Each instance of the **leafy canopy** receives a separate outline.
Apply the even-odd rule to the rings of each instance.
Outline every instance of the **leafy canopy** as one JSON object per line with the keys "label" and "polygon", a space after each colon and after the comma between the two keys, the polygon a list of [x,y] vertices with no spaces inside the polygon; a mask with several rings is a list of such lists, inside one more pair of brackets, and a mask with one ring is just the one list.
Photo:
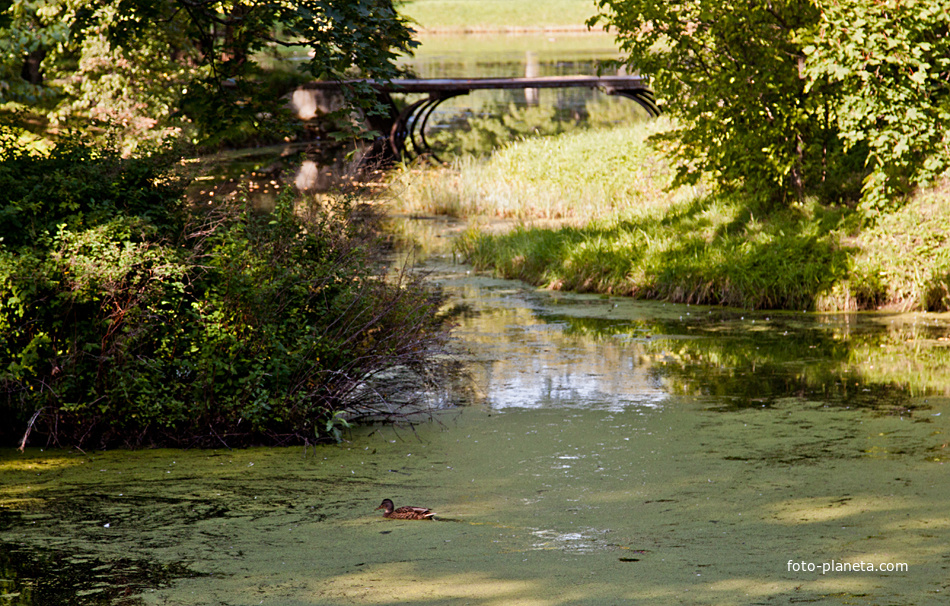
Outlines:
{"label": "leafy canopy", "polygon": [[[416,44],[412,39],[413,31],[394,9],[391,0],[42,0],[0,0],[0,109],[29,109],[49,119],[53,126],[99,120],[111,122],[135,136],[161,132],[155,127],[179,127],[194,123],[200,139],[214,141],[233,136],[236,128],[263,130],[274,129],[280,124],[281,95],[287,91],[287,82],[309,78],[338,79],[356,75],[384,79],[398,75],[395,60],[400,53],[410,53]],[[265,76],[261,60],[291,46],[309,49],[309,59],[303,63],[301,73],[284,75],[283,82],[272,83]],[[365,96],[354,95],[363,106],[371,107],[374,103]]]}
{"label": "leafy canopy", "polygon": [[839,100],[835,116],[841,137],[850,147],[866,147],[869,172],[864,188],[869,203],[878,207],[914,185],[930,182],[950,167],[950,144],[947,127],[950,119],[950,0],[891,0],[872,2],[861,0],[820,0],[815,3],[822,10],[819,22],[801,37],[807,58],[805,73],[811,87],[833,87]]}
{"label": "leafy canopy", "polygon": [[670,114],[678,118],[679,128],[668,138],[682,161],[680,179],[694,179],[706,171],[724,185],[747,185],[776,199],[798,199],[814,193],[831,202],[864,196],[866,202],[876,207],[919,181],[935,177],[948,166],[947,124],[950,57],[948,50],[949,0],[887,0],[869,3],[862,0],[743,0],[725,3],[717,0],[597,0],[600,13],[588,22],[615,28],[628,65],[648,76]]}
{"label": "leafy canopy", "polygon": [[828,109],[819,97],[806,94],[800,70],[804,56],[794,41],[795,33],[817,21],[818,11],[806,0],[784,0],[766,3],[750,0],[728,3],[712,0],[674,0],[663,2],[636,0],[601,0],[598,4],[603,13],[590,21],[616,28],[621,48],[627,55],[627,63],[649,77],[656,93],[666,102],[666,109],[681,120],[675,134],[676,150],[682,162],[680,178],[690,180],[709,170],[721,184],[749,183],[779,195],[791,190],[799,195],[821,178],[822,150],[835,140],[823,117]]}

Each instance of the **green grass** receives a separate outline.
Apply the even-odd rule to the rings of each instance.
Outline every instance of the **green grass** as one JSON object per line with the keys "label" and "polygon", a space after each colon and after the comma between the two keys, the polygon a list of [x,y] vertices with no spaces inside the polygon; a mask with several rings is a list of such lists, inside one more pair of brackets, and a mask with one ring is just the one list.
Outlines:
{"label": "green grass", "polygon": [[945,180],[936,187],[920,191],[899,211],[881,216],[873,226],[848,239],[857,250],[851,261],[851,269],[848,280],[840,284],[835,294],[844,300],[837,307],[886,307],[901,310],[950,310],[950,180]]}
{"label": "green grass", "polygon": [[615,216],[580,227],[567,226],[553,229],[519,227],[507,233],[493,234],[472,231],[458,241],[459,250],[475,267],[493,269],[497,274],[552,288],[667,300],[675,302],[722,305],[747,308],[814,309],[823,295],[848,274],[848,252],[839,246],[835,230],[827,228],[841,221],[841,214],[816,207],[773,212],[768,221],[756,219],[758,205],[740,197],[710,196],[679,202],[625,220]]}
{"label": "green grass", "polygon": [[[591,31],[527,32],[515,35],[501,31],[452,35],[422,32],[416,38],[422,44],[414,53],[421,58],[432,54],[443,61],[448,56],[452,62],[472,62],[484,61],[486,56],[503,60],[523,61],[526,52],[534,52],[544,56],[550,54],[563,61],[588,60],[592,57],[620,56],[614,35],[597,29]],[[459,35],[464,36],[464,44],[460,43]]]}
{"label": "green grass", "polygon": [[[457,251],[475,267],[550,288],[735,307],[825,310],[894,309],[899,310],[950,310],[950,184],[917,193],[899,212],[881,216],[870,226],[858,210],[819,204],[815,200],[789,207],[774,206],[749,194],[710,194],[701,187],[670,190],[671,169],[646,137],[665,126],[661,121],[518,141],[481,160],[465,158],[448,167],[413,168],[397,173],[391,189],[394,211],[412,214],[433,214],[467,218],[476,225],[456,241]],[[498,219],[508,219],[506,228],[498,229]]]}
{"label": "green grass", "polygon": [[585,20],[595,14],[596,8],[593,0],[545,0],[541,3],[524,0],[408,0],[397,6],[397,10],[417,23],[425,30],[446,31],[477,31],[539,29],[584,28]]}
{"label": "green grass", "polygon": [[555,220],[583,224],[609,212],[627,216],[640,214],[654,207],[667,208],[673,199],[693,193],[684,191],[666,192],[672,174],[657,153],[646,145],[646,137],[665,126],[665,121],[652,121],[617,127],[573,131],[559,136],[526,139],[507,145],[485,160],[465,155],[447,168],[426,166],[409,168],[394,174],[390,191],[393,211],[411,214],[436,214],[460,217],[478,216],[490,219],[514,219],[526,222]]}

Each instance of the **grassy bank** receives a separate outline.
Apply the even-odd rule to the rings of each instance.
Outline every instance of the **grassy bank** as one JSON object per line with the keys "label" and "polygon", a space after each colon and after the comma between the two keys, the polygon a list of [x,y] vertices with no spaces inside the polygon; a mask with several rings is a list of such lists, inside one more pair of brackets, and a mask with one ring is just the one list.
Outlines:
{"label": "grassy bank", "polygon": [[659,155],[647,145],[646,138],[666,124],[662,120],[612,128],[572,131],[559,136],[527,139],[500,149],[487,160],[463,155],[448,168],[414,167],[395,173],[392,182],[393,210],[402,213],[418,213],[458,217],[480,217],[488,220],[511,219],[532,223],[554,220],[580,226],[602,216],[606,212],[625,216],[649,214],[665,208],[695,191],[667,191],[673,174]]}
{"label": "grassy bank", "polygon": [[848,252],[838,245],[838,231],[832,228],[847,219],[842,213],[815,207],[775,213],[767,220],[756,218],[766,210],[756,207],[755,201],[726,197],[696,198],[632,218],[613,216],[579,228],[570,226],[551,229],[520,227],[503,234],[471,233],[459,243],[464,256],[477,267],[494,269],[497,273],[552,288],[612,294],[689,303],[727,305],[736,307],[810,309],[848,275]]}
{"label": "grassy bank", "polygon": [[671,170],[646,138],[662,121],[612,129],[586,131],[514,143],[485,160],[465,159],[450,167],[405,170],[395,179],[393,207],[398,211],[473,218],[484,225],[496,219],[514,219],[518,226],[509,230],[472,229],[456,242],[460,254],[477,267],[546,287],[685,302],[757,308],[843,310],[890,308],[944,310],[950,308],[950,216],[946,188],[921,192],[898,213],[882,217],[870,228],[858,211],[811,202],[785,209],[747,195],[709,195],[701,187],[669,191]]}
{"label": "grassy bank", "polygon": [[593,0],[546,0],[542,2],[530,2],[526,0],[408,0],[397,7],[400,13],[415,21],[422,30],[433,32],[443,31],[466,32],[499,31],[516,31],[546,29],[559,30],[586,29],[585,21],[596,12]]}

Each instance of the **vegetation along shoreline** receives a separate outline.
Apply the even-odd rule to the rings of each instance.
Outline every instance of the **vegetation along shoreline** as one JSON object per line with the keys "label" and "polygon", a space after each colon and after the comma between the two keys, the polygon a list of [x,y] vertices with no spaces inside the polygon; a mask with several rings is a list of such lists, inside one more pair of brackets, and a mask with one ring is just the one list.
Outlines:
{"label": "vegetation along shoreline", "polygon": [[[474,226],[457,239],[457,251],[474,266],[549,287],[692,303],[803,310],[950,310],[950,184],[950,0],[906,4],[852,0],[826,4],[783,1],[737,8],[711,1],[665,4],[639,0],[520,2],[496,0],[335,3],[332,11],[304,2],[267,3],[105,2],[87,10],[59,1],[18,3],[3,9],[0,24],[0,408],[2,443],[96,446],[303,444],[339,439],[341,428],[358,419],[401,418],[412,408],[407,396],[437,378],[451,319],[438,288],[406,272],[390,272],[376,206],[356,187],[325,197],[282,195],[269,215],[258,211],[244,192],[204,202],[186,194],[189,179],[181,159],[209,151],[361,135],[351,112],[381,109],[369,87],[346,87],[347,101],[316,129],[289,113],[286,95],[308,79],[399,78],[399,58],[418,49],[417,29],[589,27],[613,33],[620,58],[604,67],[646,75],[666,114],[661,120],[573,130],[526,128],[521,139],[484,155],[462,155],[449,166],[409,166],[388,175],[392,210],[466,216]],[[489,228],[497,218],[518,223],[506,233]]]}
{"label": "vegetation along shoreline", "polygon": [[[950,204],[947,92],[950,88],[947,1],[927,2],[922,17],[916,8],[843,2],[832,8],[786,3],[740,11],[706,2],[672,8],[634,0],[605,0],[587,25],[616,32],[626,69],[647,74],[667,114],[659,123],[516,141],[481,159],[463,159],[443,168],[413,168],[395,195],[399,211],[440,213],[469,218],[477,225],[511,218],[517,227],[502,233],[495,227],[469,230],[457,243],[457,252],[475,267],[550,288],[739,307],[829,311],[883,310],[938,311],[950,310]],[[406,7],[417,14],[447,3],[420,0]],[[864,25],[861,37],[848,32],[856,14]]]}

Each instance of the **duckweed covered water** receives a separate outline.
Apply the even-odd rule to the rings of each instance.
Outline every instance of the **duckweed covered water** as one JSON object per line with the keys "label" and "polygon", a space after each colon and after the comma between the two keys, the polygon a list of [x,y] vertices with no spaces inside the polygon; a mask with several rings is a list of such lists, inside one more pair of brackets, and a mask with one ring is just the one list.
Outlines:
{"label": "duckweed covered water", "polygon": [[[944,462],[948,448],[948,316],[769,314],[671,305],[539,291],[514,282],[466,274],[464,267],[432,266],[432,279],[442,282],[460,304],[457,344],[473,375],[456,396],[465,405],[415,429],[376,427],[356,429],[342,445],[317,448],[113,452],[4,451],[0,460],[0,604],[166,604],[170,605],[463,604],[489,605],[830,603],[835,604],[941,604],[950,588],[950,492]],[[438,522],[385,521],[374,508],[384,499],[436,509]]]}

